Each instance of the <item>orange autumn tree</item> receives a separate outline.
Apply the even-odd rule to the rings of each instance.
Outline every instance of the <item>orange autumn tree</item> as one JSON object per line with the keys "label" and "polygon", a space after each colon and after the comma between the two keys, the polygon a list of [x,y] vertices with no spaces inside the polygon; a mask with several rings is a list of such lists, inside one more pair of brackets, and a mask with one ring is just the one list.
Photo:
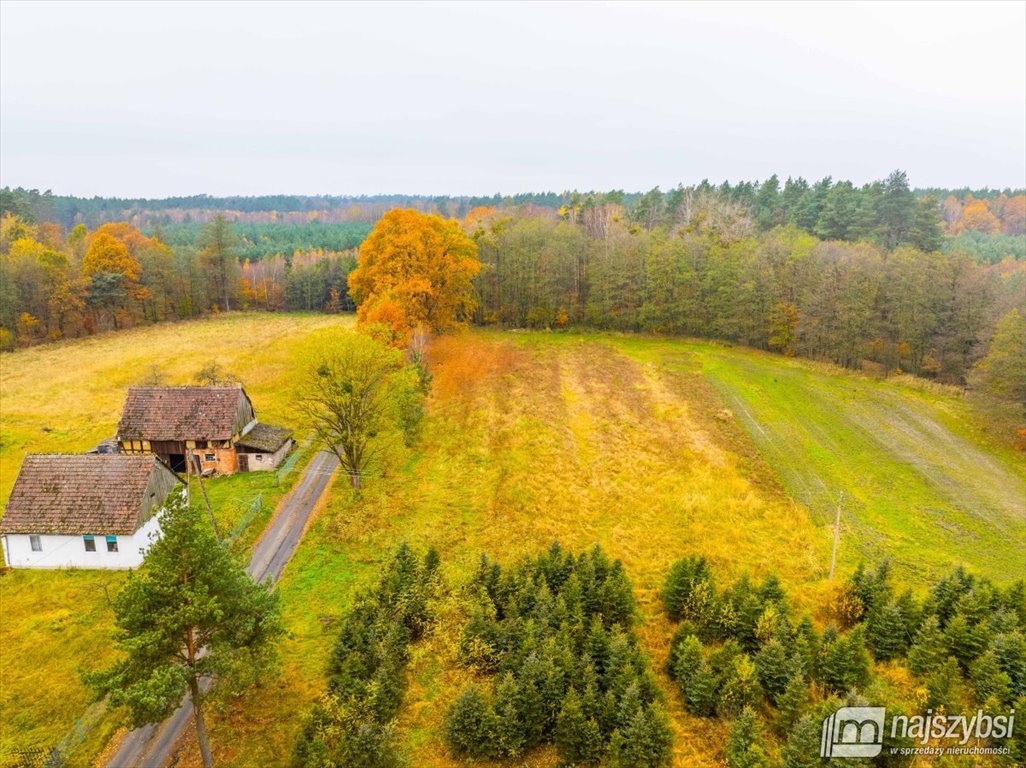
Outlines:
{"label": "orange autumn tree", "polygon": [[389,344],[399,347],[408,343],[416,328],[442,333],[456,329],[466,323],[476,306],[472,280],[480,269],[476,246],[456,221],[408,209],[396,209],[384,214],[360,248],[357,266],[348,279],[350,292],[358,307],[358,323],[388,327],[390,333]]}
{"label": "orange autumn tree", "polygon": [[142,267],[139,261],[132,255],[124,242],[105,232],[98,232],[92,238],[81,265],[82,275],[90,280],[88,292],[90,302],[98,316],[104,311],[109,312],[115,330],[119,327],[119,313],[132,313],[133,304],[150,298],[151,292],[141,284]]}

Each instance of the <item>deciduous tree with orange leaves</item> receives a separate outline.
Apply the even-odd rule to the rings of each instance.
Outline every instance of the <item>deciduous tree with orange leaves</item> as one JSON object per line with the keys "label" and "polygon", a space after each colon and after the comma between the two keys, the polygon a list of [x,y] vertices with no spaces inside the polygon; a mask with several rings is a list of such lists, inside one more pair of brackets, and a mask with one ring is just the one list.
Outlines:
{"label": "deciduous tree with orange leaves", "polygon": [[360,248],[357,267],[348,278],[350,292],[358,306],[358,321],[363,325],[380,324],[389,327],[391,336],[388,340],[393,346],[405,346],[415,328],[425,327],[430,331],[444,333],[462,326],[470,317],[476,305],[472,281],[480,269],[476,245],[456,221],[408,209],[397,209],[388,212],[381,218]]}

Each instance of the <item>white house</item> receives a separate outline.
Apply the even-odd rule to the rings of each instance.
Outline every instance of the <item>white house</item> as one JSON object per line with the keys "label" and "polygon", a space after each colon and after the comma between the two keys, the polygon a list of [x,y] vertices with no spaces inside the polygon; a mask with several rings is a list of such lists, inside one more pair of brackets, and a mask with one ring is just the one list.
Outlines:
{"label": "white house", "polygon": [[96,454],[29,454],[24,460],[0,524],[5,563],[16,568],[66,568],[117,569],[134,568],[141,564],[152,534],[159,533],[158,519],[155,514],[168,495],[181,481],[161,460],[152,455]]}

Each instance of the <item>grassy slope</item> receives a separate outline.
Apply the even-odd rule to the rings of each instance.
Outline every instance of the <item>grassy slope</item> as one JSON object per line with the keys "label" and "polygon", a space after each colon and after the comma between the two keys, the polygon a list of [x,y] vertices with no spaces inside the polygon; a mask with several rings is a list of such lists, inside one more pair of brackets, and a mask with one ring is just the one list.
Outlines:
{"label": "grassy slope", "polygon": [[[830,368],[710,345],[630,337],[479,333],[439,341],[432,351],[435,381],[418,450],[355,500],[343,485],[336,486],[329,508],[314,524],[280,584],[291,636],[283,650],[284,674],[266,691],[233,701],[212,719],[213,739],[223,761],[236,766],[257,766],[284,759],[300,723],[279,713],[301,711],[324,689],[323,669],[335,637],[334,618],[344,613],[353,590],[373,579],[378,565],[400,538],[440,548],[450,582],[462,580],[483,551],[507,561],[556,539],[576,549],[597,541],[626,563],[642,608],[641,636],[657,668],[664,661],[670,630],[658,608],[657,589],[671,560],[689,551],[707,554],[719,574],[776,572],[806,607],[823,603],[833,517],[810,496],[813,514],[789,501],[776,477],[792,488],[788,459],[804,471],[821,466],[856,485],[877,478],[868,490],[852,489],[851,496],[868,502],[846,517],[846,528],[880,526],[875,539],[844,538],[842,567],[893,543],[903,577],[922,585],[918,550],[904,545],[902,524],[935,525],[938,509],[914,507],[894,518],[915,472],[903,469],[896,439],[870,441],[864,434],[890,422],[893,413],[913,413],[935,431],[935,441],[969,451],[1019,483],[1014,457],[973,434],[966,404],[951,393],[877,383]],[[446,612],[440,631],[414,650],[409,691],[399,724],[414,765],[451,765],[436,735],[447,704],[467,679],[453,659],[454,624]],[[966,522],[953,504],[936,495],[934,502],[986,540],[970,539],[925,546],[932,565],[963,559],[977,570],[1001,577],[1009,546],[988,536],[991,517]],[[726,736],[723,724],[688,717],[664,677],[677,736],[676,765],[712,766]],[[784,454],[772,451],[785,418],[747,401],[751,391],[783,376],[788,371],[794,380],[774,392],[806,451]],[[845,446],[860,437],[856,457],[820,456],[812,436],[831,430]],[[873,418],[875,427],[837,415],[849,387],[864,391],[860,419]],[[942,461],[919,486],[948,469],[964,497],[974,494],[974,481]],[[891,471],[904,471],[901,485],[879,482]],[[529,764],[552,765],[551,753],[531,755]],[[198,755],[190,749],[181,765],[198,765]],[[1003,498],[982,486],[979,499]],[[939,461],[928,446],[923,455]]]}
{"label": "grassy slope", "polygon": [[884,382],[839,370],[752,351],[700,344],[688,347],[701,361],[702,371],[743,424],[792,497],[807,506],[818,524],[832,524],[842,492],[842,536],[838,562],[851,567],[862,557],[874,561],[890,556],[901,580],[921,585],[958,563],[1000,581],[1022,573],[1022,545],[1026,538],[1026,457],[982,431],[970,405],[957,390],[913,382]]}
{"label": "grassy slope", "polygon": [[[214,358],[243,381],[260,418],[285,424],[295,424],[289,405],[293,342],[319,329],[340,326],[340,320],[322,315],[282,316],[261,314],[233,316],[174,325],[163,325],[1,355],[3,442],[0,452],[0,492],[5,500],[26,451],[82,451],[114,432],[127,386],[143,377],[154,362],[162,367],[169,383],[186,383],[207,360]],[[79,666],[95,668],[111,661],[112,615],[102,586],[113,596],[126,574],[85,571],[9,572],[0,581],[0,757],[9,749],[49,746],[60,740],[87,706],[89,696],[78,675]],[[299,473],[296,469],[281,487],[271,474],[261,473],[209,481],[208,490],[222,530],[230,531],[259,492],[264,497],[263,507],[238,538],[239,552],[249,547],[265,524],[277,499]],[[200,503],[199,491],[194,485],[194,502]]]}
{"label": "grassy slope", "polygon": [[[656,664],[661,666],[671,630],[657,609],[656,592],[671,561],[686,551],[704,551],[721,573],[778,571],[792,587],[815,579],[828,552],[828,540],[780,490],[738,426],[713,418],[719,407],[715,393],[696,374],[640,364],[607,345],[573,337],[476,333],[437,342],[432,351],[435,379],[418,452],[370,487],[358,501],[338,485],[327,512],[315,522],[280,584],[288,626],[294,635],[283,648],[284,675],[267,692],[242,698],[211,719],[212,738],[224,762],[241,766],[262,766],[288,752],[300,723],[296,718],[280,718],[280,711],[302,711],[324,687],[323,670],[336,631],[329,621],[345,612],[353,588],[374,578],[376,567],[401,538],[440,548],[450,582],[462,580],[484,551],[508,561],[557,539],[578,549],[597,542],[625,561],[644,611],[643,639]],[[451,765],[436,736],[446,706],[467,678],[453,662],[451,624],[415,651],[410,691],[400,720],[414,766]],[[687,717],[671,695],[681,765],[712,765],[702,754],[705,739],[722,742],[721,725]],[[536,764],[551,763],[545,754],[531,757]],[[180,765],[199,764],[194,751]]]}

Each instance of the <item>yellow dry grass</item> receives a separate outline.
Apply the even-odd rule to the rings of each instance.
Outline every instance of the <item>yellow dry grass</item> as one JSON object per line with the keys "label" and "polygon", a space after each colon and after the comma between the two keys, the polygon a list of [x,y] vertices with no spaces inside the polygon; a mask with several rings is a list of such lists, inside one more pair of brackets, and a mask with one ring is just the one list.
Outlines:
{"label": "yellow dry grass", "polygon": [[[643,613],[640,636],[665,687],[676,734],[675,765],[713,766],[726,735],[723,725],[688,716],[661,670],[672,630],[658,606],[658,590],[672,560],[691,552],[705,554],[720,575],[776,573],[808,603],[829,556],[829,540],[782,492],[742,431],[732,422],[715,418],[723,405],[699,375],[634,360],[607,344],[571,337],[476,333],[436,340],[430,354],[435,379],[417,452],[355,498],[338,484],[326,513],[316,522],[284,576],[281,589],[292,637],[283,648],[285,673],[269,690],[249,695],[211,719],[212,741],[226,764],[252,767],[284,758],[300,725],[299,717],[280,718],[282,707],[297,715],[324,687],[323,670],[336,633],[329,620],[345,612],[352,590],[373,578],[376,567],[401,538],[440,549],[449,583],[461,583],[483,552],[507,562],[557,540],[575,550],[597,543],[625,562]],[[446,603],[437,631],[414,651],[400,729],[413,766],[453,766],[438,736],[445,709],[469,677],[455,662],[453,648],[459,627],[459,606]],[[553,765],[554,754],[546,750],[528,757],[527,765]],[[198,765],[198,756],[191,747],[180,765]]]}
{"label": "yellow dry grass", "polygon": [[[237,314],[178,324],[164,324],[0,355],[0,500],[6,501],[25,452],[79,452],[113,435],[128,386],[141,381],[157,364],[170,384],[191,383],[194,375],[211,358],[243,382],[261,419],[286,424],[296,424],[290,405],[296,343],[333,328],[352,328],[352,319],[321,315]],[[79,668],[95,669],[112,660],[113,617],[103,586],[113,597],[125,577],[123,573],[88,571],[13,571],[0,577],[0,763],[11,749],[50,748],[65,735],[89,704],[89,693],[79,677]],[[232,478],[224,489],[212,488],[215,499],[241,484]],[[271,506],[279,488],[265,493]]]}

